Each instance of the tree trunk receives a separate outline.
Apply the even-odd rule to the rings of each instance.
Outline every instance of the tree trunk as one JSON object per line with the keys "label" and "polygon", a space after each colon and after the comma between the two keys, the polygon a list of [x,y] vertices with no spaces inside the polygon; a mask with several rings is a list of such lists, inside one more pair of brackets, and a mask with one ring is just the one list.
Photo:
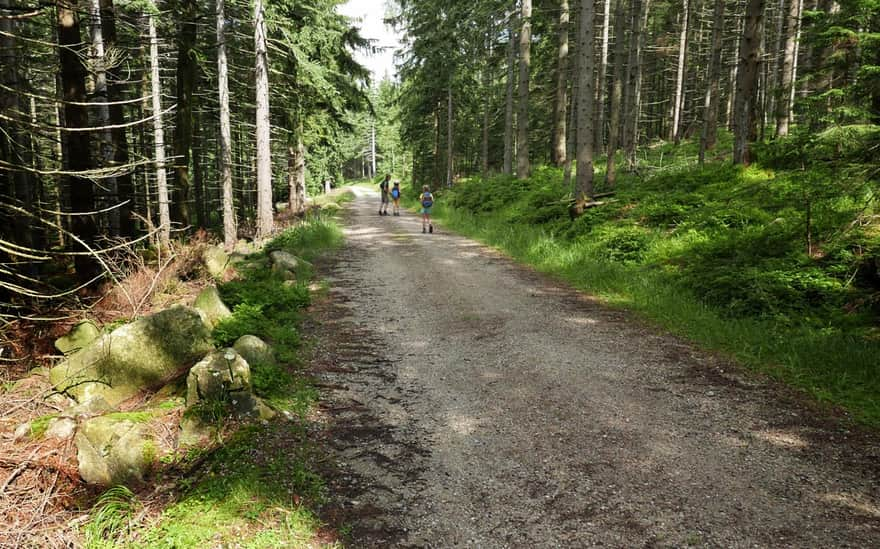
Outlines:
{"label": "tree trunk", "polygon": [[161,86],[157,35],[154,15],[148,15],[148,32],[150,44],[151,88],[156,174],[157,198],[159,217],[159,234],[162,245],[167,246],[170,240],[170,212],[169,195],[167,181],[164,134],[161,99]]}
{"label": "tree trunk", "polygon": [[[89,128],[88,110],[84,105],[87,100],[85,81],[87,72],[83,62],[85,54],[81,37],[77,0],[60,0],[56,2],[61,80],[63,92],[65,124],[67,128]],[[91,153],[91,137],[89,132],[77,132],[66,139],[64,155],[69,173],[65,178],[69,193],[72,213],[93,212],[95,208],[93,183],[85,174],[94,168]],[[97,230],[94,214],[72,216],[71,231],[85,247],[93,247]],[[97,259],[90,255],[76,255],[75,268],[80,281],[86,282],[95,278],[101,271]]]}
{"label": "tree trunk", "polygon": [[225,12],[225,0],[216,0],[216,28],[218,44],[217,60],[218,64],[218,85],[220,128],[219,143],[220,147],[219,170],[222,198],[224,248],[229,252],[234,248],[237,238],[236,222],[234,208],[232,165],[232,155],[227,56],[225,26],[226,19]]}
{"label": "tree trunk", "polygon": [[717,138],[717,124],[719,104],[720,75],[724,19],[725,0],[715,0],[713,19],[712,42],[708,74],[708,82],[705,100],[704,121],[700,143],[699,160],[700,164],[704,163],[706,151],[714,149]]}
{"label": "tree trunk", "polygon": [[733,163],[747,165],[751,162],[749,146],[750,142],[754,140],[753,131],[756,118],[756,105],[758,77],[760,66],[759,51],[763,26],[763,15],[765,0],[748,0],[746,10],[743,32],[740,44],[736,88],[736,92],[734,112],[734,140]]}
{"label": "tree trunk", "polygon": [[[107,78],[106,87],[106,95],[109,102],[109,121],[114,128],[110,130],[112,147],[112,164],[123,168],[115,178],[116,195],[119,206],[116,210],[119,234],[124,237],[134,237],[136,230],[135,220],[132,213],[135,209],[136,200],[133,179],[133,169],[127,167],[130,159],[127,129],[121,126],[126,122],[121,102],[124,98],[123,88],[127,85],[122,82],[117,65],[105,66]],[[112,0],[100,0],[100,14],[105,54],[113,50],[117,42],[116,11]]]}
{"label": "tree trunk", "polygon": [[610,109],[610,118],[608,144],[607,149],[606,184],[609,188],[613,187],[616,181],[616,170],[615,155],[619,145],[620,125],[620,115],[623,93],[624,65],[623,61],[625,41],[624,37],[625,27],[624,0],[616,0],[615,9],[614,36],[615,42],[613,64],[614,69]]}
{"label": "tree trunk", "polygon": [[686,58],[688,39],[689,11],[689,0],[682,0],[682,19],[680,32],[675,94],[673,98],[673,111],[671,132],[670,139],[677,145],[680,141],[681,122],[683,105],[684,83],[686,71]]}
{"label": "tree trunk", "polygon": [[[96,133],[99,142],[98,167],[107,168],[113,164],[113,139],[110,127],[110,116],[108,102],[105,46],[104,42],[101,15],[101,0],[89,0],[89,10],[92,46],[91,70],[94,78],[94,90],[91,101],[97,105],[95,109],[97,126]],[[119,225],[118,197],[116,177],[99,177],[97,202],[101,209],[112,208],[106,214],[109,236],[118,236],[120,232]]]}
{"label": "tree trunk", "polygon": [[295,130],[289,135],[288,152],[288,168],[289,206],[292,213],[297,214],[302,214],[305,210],[305,152],[302,134],[303,134],[303,127],[300,116],[297,116],[291,125]]}
{"label": "tree trunk", "polygon": [[187,226],[190,222],[191,183],[189,169],[193,128],[193,104],[196,78],[198,69],[196,58],[197,22],[199,7],[196,0],[181,0],[180,27],[178,32],[177,85],[177,105],[174,138],[174,162],[175,184],[173,192],[172,214],[173,220]]}
{"label": "tree trunk", "polygon": [[801,0],[789,0],[785,31],[785,42],[779,78],[780,83],[776,105],[776,136],[785,136],[789,134],[792,108],[791,98],[794,80],[794,68],[796,51],[797,35],[799,28],[799,20],[801,5]]}
{"label": "tree trunk", "polygon": [[433,160],[431,176],[431,187],[436,187],[440,180],[439,177],[441,166],[441,161],[440,157],[441,149],[441,117],[440,110],[441,106],[439,102],[438,102],[434,110],[434,129]]}
{"label": "tree trunk", "polygon": [[[572,54],[574,61],[574,76],[571,80],[571,88],[569,109],[569,118],[567,127],[566,146],[567,148],[565,161],[563,165],[563,188],[567,189],[571,189],[571,195],[576,196],[577,189],[571,185],[572,167],[574,161],[577,153],[576,146],[577,135],[576,134],[577,126],[579,90],[578,85],[579,85],[580,57],[577,51],[580,32],[579,31],[579,24],[576,24],[575,33],[577,37],[574,44],[574,50]],[[579,16],[574,20],[579,23]]]}
{"label": "tree trunk", "polygon": [[[792,84],[788,100],[790,108],[793,109],[795,100],[797,76],[799,68],[798,66],[800,55],[800,47],[802,27],[802,17],[804,5],[804,0],[798,0],[797,29],[795,37],[795,45],[792,68]],[[880,88],[875,86],[875,94],[880,94]],[[877,124],[880,119],[875,119],[874,123]],[[880,61],[879,57],[876,61]]]}
{"label": "tree trunk", "polygon": [[490,114],[492,96],[491,89],[491,73],[490,60],[492,56],[492,38],[493,30],[490,24],[490,29],[485,41],[486,61],[483,67],[482,81],[483,105],[483,114],[481,144],[481,172],[483,179],[487,179],[489,174],[489,138],[491,119],[491,112]]}
{"label": "tree trunk", "polygon": [[[63,169],[67,169],[67,160],[65,154],[67,147],[67,132],[61,131],[66,125],[62,106],[64,99],[64,90],[60,74],[56,74],[55,83],[55,95],[56,99],[54,108],[55,112],[56,131],[54,133],[55,143],[53,150],[55,163]],[[61,214],[69,203],[69,192],[70,188],[66,183],[66,175],[60,174],[54,178],[57,196],[56,209],[59,213],[56,219],[58,231],[58,245],[66,249],[68,239],[66,231],[70,229],[69,224],[70,217]]]}
{"label": "tree trunk", "polygon": [[636,154],[638,142],[642,70],[642,53],[644,48],[649,5],[649,0],[634,0],[633,5],[634,16],[633,33],[631,37],[630,58],[632,62],[632,68],[628,72],[628,88],[631,97],[625,106],[624,133],[626,137],[625,142],[627,165],[628,170],[632,171],[636,170]]}
{"label": "tree trunk", "polygon": [[773,50],[767,54],[765,66],[765,79],[766,93],[768,104],[766,108],[768,113],[772,113],[774,120],[779,108],[780,82],[778,81],[782,73],[785,27],[786,18],[785,15],[786,0],[776,0],[775,12],[776,16],[776,23],[774,31],[774,37]]}
{"label": "tree trunk", "polygon": [[371,123],[370,148],[370,177],[375,178],[377,173],[376,160],[376,139],[375,118],[371,118]]}
{"label": "tree trunk", "polygon": [[593,144],[594,131],[592,118],[594,113],[594,32],[595,10],[594,0],[581,0],[579,30],[578,57],[578,101],[577,106],[578,112],[577,145],[577,190],[575,194],[575,200],[585,200],[591,198],[593,194],[593,179],[594,175],[593,158]]}
{"label": "tree trunk", "polygon": [[530,66],[531,24],[532,0],[521,0],[521,13],[519,47],[518,105],[517,118],[517,141],[516,145],[517,157],[517,179],[523,179],[528,178],[530,173],[529,144],[529,100]]}
{"label": "tree trunk", "polygon": [[561,0],[558,24],[558,42],[556,90],[554,104],[553,142],[551,152],[551,160],[555,165],[560,166],[565,162],[566,154],[566,118],[568,69],[569,45],[568,41],[569,31],[569,5],[568,0]]}
{"label": "tree trunk", "polygon": [[507,64],[507,77],[505,109],[504,148],[503,169],[503,173],[507,175],[513,175],[514,98],[515,80],[515,70],[517,54],[516,47],[515,16],[511,15],[508,29]]}
{"label": "tree trunk", "polygon": [[266,26],[264,17],[263,0],[256,0],[254,6],[255,34],[254,42],[256,55],[255,66],[256,108],[256,173],[257,195],[257,239],[266,239],[273,231],[272,171],[271,158],[268,68]]}
{"label": "tree trunk", "polygon": [[760,38],[759,55],[760,62],[758,76],[756,99],[757,112],[756,114],[755,131],[756,139],[764,140],[767,121],[767,110],[768,96],[767,92],[768,72],[768,63],[764,62],[768,58],[766,42],[767,38],[763,32]]}
{"label": "tree trunk", "polygon": [[304,213],[306,210],[307,195],[306,176],[306,159],[305,146],[303,138],[303,128],[301,123],[297,135],[296,147],[297,155],[297,163],[295,172],[296,176],[296,187],[297,201],[299,205],[299,211],[296,213]]}
{"label": "tree trunk", "polygon": [[[10,202],[28,212],[35,212],[35,183],[28,169],[36,157],[31,152],[32,137],[30,131],[24,130],[18,125],[23,113],[22,99],[18,92],[22,84],[16,53],[19,46],[14,35],[14,25],[11,19],[1,18],[0,24],[0,58],[0,83],[7,87],[0,94],[0,113],[10,119],[0,120],[0,162],[10,164],[8,166],[0,164],[0,201]],[[36,229],[28,215],[5,211],[0,207],[0,235],[7,235],[12,242],[32,249],[36,247]],[[25,259],[19,257],[11,258],[0,252],[0,262],[10,267]],[[9,8],[11,3],[7,0],[0,0],[0,8]]]}
{"label": "tree trunk", "polygon": [[454,172],[454,127],[453,104],[453,97],[451,85],[447,91],[447,155],[446,186],[451,188],[453,184]]}
{"label": "tree trunk", "polygon": [[605,124],[605,96],[607,67],[609,43],[610,17],[610,12],[611,0],[603,0],[603,16],[602,39],[600,58],[596,83],[596,100],[594,120],[595,120],[595,129],[594,146],[600,149],[604,146]]}
{"label": "tree trunk", "polygon": [[203,229],[207,227],[205,202],[206,198],[203,163],[202,161],[204,152],[203,118],[201,109],[194,112],[194,120],[192,154],[193,180],[194,202],[196,218],[196,226]]}
{"label": "tree trunk", "polygon": [[[150,232],[154,226],[153,217],[152,188],[150,174],[153,172],[144,166],[138,166],[134,174],[133,181],[133,189],[132,210],[143,213],[142,218],[133,221],[135,231]],[[136,97],[145,98],[135,104],[135,115],[137,120],[144,120],[147,116],[147,98],[151,98],[151,84],[149,48],[147,41],[149,37],[148,32],[146,41],[139,35],[138,53],[140,58],[134,77]],[[149,128],[147,123],[139,125],[135,134],[133,143],[135,151],[139,158],[145,159],[153,157],[153,151],[149,149],[147,135]]]}

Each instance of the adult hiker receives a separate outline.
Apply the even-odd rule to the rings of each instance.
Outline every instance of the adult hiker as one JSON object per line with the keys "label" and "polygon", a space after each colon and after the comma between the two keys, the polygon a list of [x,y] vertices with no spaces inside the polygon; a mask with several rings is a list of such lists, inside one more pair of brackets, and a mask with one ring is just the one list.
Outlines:
{"label": "adult hiker", "polygon": [[379,215],[388,215],[388,208],[390,193],[390,181],[391,177],[388,173],[383,180],[379,183],[380,188],[381,200],[379,212]]}

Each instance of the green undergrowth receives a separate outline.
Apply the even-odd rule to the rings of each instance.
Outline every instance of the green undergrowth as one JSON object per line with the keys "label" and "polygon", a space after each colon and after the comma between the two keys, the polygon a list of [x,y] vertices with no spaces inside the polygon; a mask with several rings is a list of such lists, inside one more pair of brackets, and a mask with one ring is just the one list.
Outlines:
{"label": "green undergrowth", "polygon": [[189,453],[162,462],[185,474],[171,472],[175,498],[151,524],[132,528],[127,517],[138,507],[137,496],[120,493],[108,497],[106,506],[100,499],[84,532],[87,547],[177,548],[192,547],[235,547],[258,548],[291,547],[333,547],[335,542],[319,542],[321,525],[314,510],[324,498],[324,485],[315,470],[316,451],[309,439],[307,414],[318,398],[310,380],[301,371],[302,342],[298,330],[305,306],[309,305],[311,269],[299,271],[296,283],[287,282],[267,267],[267,253],[282,249],[310,262],[341,243],[341,232],[331,217],[321,213],[311,214],[299,225],[286,231],[267,244],[263,252],[249,257],[248,264],[240,269],[241,278],[218,287],[222,297],[233,309],[233,316],[216,327],[214,334],[218,346],[232,344],[241,334],[257,335],[273,345],[279,362],[250,364],[253,391],[280,412],[273,420],[243,425],[227,424],[219,431],[220,443],[211,449],[192,448]]}
{"label": "green undergrowth", "polygon": [[260,548],[312,546],[321,524],[311,509],[322,501],[324,489],[321,479],[313,470],[315,451],[308,441],[305,427],[301,422],[273,421],[265,426],[251,425],[239,429],[232,438],[213,454],[196,479],[184,479],[180,487],[184,495],[165,510],[155,526],[143,533],[131,547],[155,548],[168,547],[230,546]]}
{"label": "green undergrowth", "polygon": [[[720,162],[697,166],[692,142],[683,144],[681,159],[672,145],[660,144],[648,148],[638,175],[621,175],[615,193],[573,221],[568,212],[570,189],[563,188],[560,169],[537,168],[530,179],[522,181],[502,176],[464,181],[451,190],[439,190],[434,214],[450,227],[503,250],[515,258],[564,279],[614,305],[631,309],[672,331],[733,356],[742,363],[786,381],[825,402],[844,407],[858,420],[880,427],[880,330],[880,225],[874,200],[878,185],[875,159],[880,136],[877,129],[852,128],[835,134],[792,138],[757,150],[762,163],[745,169]],[[602,182],[601,162],[597,180]]]}
{"label": "green undergrowth", "polygon": [[[232,308],[233,315],[220,323],[214,331],[214,337],[218,344],[227,346],[243,335],[250,334],[258,336],[272,344],[280,363],[293,363],[297,361],[300,337],[297,327],[304,308],[308,306],[310,298],[310,282],[313,274],[309,265],[322,251],[338,246],[342,239],[341,232],[332,219],[322,215],[314,215],[303,224],[278,236],[265,246],[264,250],[247,266],[241,268],[243,277],[222,285],[218,288],[225,303]],[[276,250],[287,251],[305,260],[298,272],[296,281],[287,281],[279,274],[268,267],[267,255]],[[259,377],[263,374],[256,369],[255,376]]]}

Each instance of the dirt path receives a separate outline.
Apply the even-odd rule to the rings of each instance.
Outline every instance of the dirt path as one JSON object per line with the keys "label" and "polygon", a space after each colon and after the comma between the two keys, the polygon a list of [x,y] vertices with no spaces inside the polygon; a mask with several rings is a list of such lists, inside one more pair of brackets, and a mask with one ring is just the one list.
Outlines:
{"label": "dirt path", "polygon": [[445,232],[422,236],[416,216],[378,217],[376,195],[360,189],[348,215],[347,246],[323,267],[331,286],[330,299],[316,307],[318,322],[311,328],[324,334],[314,368],[324,387],[322,405],[327,424],[324,443],[338,463],[328,474],[334,498],[323,511],[326,519],[350,532],[350,547],[683,547],[880,547],[880,445],[877,438],[820,419],[792,393],[727,365],[620,312],[607,310],[576,292],[517,265],[467,239]]}

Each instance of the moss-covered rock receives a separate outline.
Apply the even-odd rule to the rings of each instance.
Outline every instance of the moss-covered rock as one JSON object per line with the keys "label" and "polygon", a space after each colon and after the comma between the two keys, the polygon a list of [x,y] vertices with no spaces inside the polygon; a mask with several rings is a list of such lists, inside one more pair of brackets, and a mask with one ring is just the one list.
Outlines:
{"label": "moss-covered rock", "polygon": [[240,418],[245,418],[267,420],[273,418],[276,414],[274,410],[267,405],[258,397],[249,392],[239,391],[231,394],[231,399],[232,408],[236,416]]}
{"label": "moss-covered rock", "polygon": [[[201,406],[208,412],[223,410],[223,413],[232,413],[240,418],[269,419],[275,415],[274,411],[253,394],[251,389],[250,370],[248,363],[233,347],[212,352],[191,369],[187,379],[187,394],[186,403],[188,407]],[[195,422],[181,422],[181,436],[188,440],[201,435],[203,430]]]}
{"label": "moss-covered rock", "polygon": [[217,430],[217,426],[205,421],[194,415],[184,415],[180,423],[178,438],[178,445],[183,446],[191,446],[200,445],[215,434]]}
{"label": "moss-covered rock", "polygon": [[76,431],[77,424],[75,420],[68,417],[58,417],[49,422],[43,435],[44,438],[54,438],[62,440],[71,439]]}
{"label": "moss-covered rock", "polygon": [[310,263],[288,252],[281,250],[275,250],[270,253],[270,258],[273,270],[279,273],[286,278],[295,278],[298,272],[303,269],[312,267]]}
{"label": "moss-covered rock", "polygon": [[248,363],[232,347],[212,352],[190,369],[187,379],[187,392],[186,403],[188,407],[203,401],[214,402],[231,402],[233,394],[241,392],[250,393],[250,369]]}
{"label": "moss-covered rock", "polygon": [[263,247],[261,243],[242,239],[237,241],[234,247],[234,252],[246,256],[260,251]]}
{"label": "moss-covered rock", "polygon": [[71,355],[50,371],[50,379],[57,390],[67,392],[80,403],[98,395],[104,397],[109,404],[115,405],[144,389],[153,388],[184,370],[213,349],[209,330],[196,309],[180,306],[176,306],[121,327],[101,337],[90,345]]}
{"label": "moss-covered rock", "polygon": [[211,276],[216,279],[222,279],[229,265],[230,258],[221,245],[206,246],[202,253],[202,261],[206,269]]}
{"label": "moss-covered rock", "polygon": [[86,418],[101,415],[111,412],[113,408],[102,395],[95,395],[80,403],[70,407],[59,414],[62,417],[77,419]]}
{"label": "moss-covered rock", "polygon": [[200,292],[195,301],[193,307],[202,313],[205,320],[211,328],[215,327],[222,319],[232,316],[232,313],[222,300],[215,286],[208,286]]}
{"label": "moss-covered rock", "polygon": [[66,355],[86,347],[94,341],[101,335],[101,330],[92,322],[87,320],[78,323],[70,330],[68,334],[56,340],[54,345],[59,352]]}
{"label": "moss-covered rock", "polygon": [[105,486],[142,482],[152,469],[157,455],[157,446],[150,436],[145,423],[111,416],[103,416],[88,420],[81,425],[75,437],[78,452],[79,472],[84,481],[90,484]]}
{"label": "moss-covered rock", "polygon": [[243,357],[249,365],[264,364],[271,364],[275,363],[275,355],[271,346],[258,337],[253,335],[244,335],[234,342],[233,347],[237,353]]}

